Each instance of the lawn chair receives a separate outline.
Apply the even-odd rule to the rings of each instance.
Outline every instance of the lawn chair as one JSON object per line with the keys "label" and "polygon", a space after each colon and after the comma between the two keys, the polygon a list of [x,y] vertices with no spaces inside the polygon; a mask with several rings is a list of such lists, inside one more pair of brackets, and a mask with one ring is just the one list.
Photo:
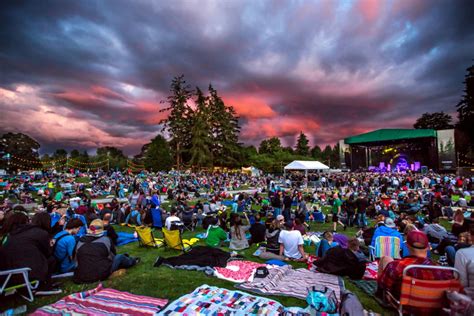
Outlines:
{"label": "lawn chair", "polygon": [[370,260],[373,261],[377,258],[380,258],[384,256],[389,256],[395,259],[401,259],[400,252],[401,249],[400,240],[398,237],[388,236],[377,236],[375,243],[375,247],[369,245],[370,255]]}
{"label": "lawn chair", "polygon": [[158,248],[164,245],[164,241],[163,239],[155,238],[153,235],[152,229],[149,227],[135,227],[135,230],[137,233],[139,244],[139,246],[145,247],[149,247]]}
{"label": "lawn chair", "polygon": [[[447,306],[447,303],[445,299],[445,291],[459,291],[462,287],[459,280],[459,273],[455,268],[449,267],[422,265],[409,265],[403,271],[401,291],[400,296],[400,300],[398,300],[388,291],[385,292],[385,296],[389,304],[398,310],[399,315],[403,315],[404,307],[412,308],[416,310],[416,308],[431,309],[435,312]],[[424,280],[415,278],[406,274],[412,268],[425,269],[433,269],[444,270],[453,272],[453,279],[445,280]]]}
{"label": "lawn chair", "polygon": [[189,251],[194,243],[195,243],[200,239],[194,238],[190,240],[182,239],[182,235],[180,230],[179,229],[169,230],[164,227],[163,227],[162,231],[163,233],[165,246],[171,249],[179,250],[185,252]]}
{"label": "lawn chair", "polygon": [[[33,290],[37,289],[39,285],[39,281],[36,280],[32,281],[29,280],[29,274],[30,268],[20,268],[16,269],[0,271],[0,277],[1,279],[5,278],[0,289],[0,296],[8,293],[12,293],[16,292],[20,288],[26,287],[28,292],[28,296],[20,295],[24,298],[30,302],[33,302],[34,300]],[[7,288],[7,286],[12,276],[20,274],[23,278],[23,283],[16,285],[11,286]]]}

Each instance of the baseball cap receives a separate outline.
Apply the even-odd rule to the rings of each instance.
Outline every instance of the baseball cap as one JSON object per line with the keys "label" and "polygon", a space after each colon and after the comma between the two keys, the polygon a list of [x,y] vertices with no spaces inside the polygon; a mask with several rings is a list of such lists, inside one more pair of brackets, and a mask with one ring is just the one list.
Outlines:
{"label": "baseball cap", "polygon": [[425,233],[421,232],[422,231],[412,230],[407,236],[407,244],[413,248],[418,249],[424,249],[428,248],[429,244],[428,239]]}
{"label": "baseball cap", "polygon": [[277,215],[276,219],[277,221],[281,221],[284,220],[284,216],[282,215]]}
{"label": "baseball cap", "polygon": [[385,225],[390,228],[394,228],[396,226],[393,220],[394,219],[388,218],[386,218],[385,221]]}

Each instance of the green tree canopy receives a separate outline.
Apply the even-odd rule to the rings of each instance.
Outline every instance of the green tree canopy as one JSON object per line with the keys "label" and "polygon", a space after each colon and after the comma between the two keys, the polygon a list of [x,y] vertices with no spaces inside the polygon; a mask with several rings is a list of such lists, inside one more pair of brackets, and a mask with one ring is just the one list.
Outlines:
{"label": "green tree canopy", "polygon": [[143,162],[147,170],[158,171],[166,171],[170,170],[173,166],[173,159],[170,147],[168,143],[165,138],[161,135],[157,135],[151,142],[143,146],[141,154],[143,158]]}
{"label": "green tree canopy", "polygon": [[171,137],[171,142],[173,146],[175,154],[177,167],[180,169],[183,161],[183,154],[189,147],[191,137],[192,115],[192,109],[188,103],[194,93],[184,79],[184,75],[173,78],[170,88],[171,94],[168,96],[167,101],[168,106],[159,112],[169,111],[168,117],[160,122],[169,133]]}
{"label": "green tree canopy", "polygon": [[309,156],[309,142],[307,136],[302,132],[300,132],[297,142],[295,150],[295,154],[303,156]]}
{"label": "green tree canopy", "polygon": [[452,116],[442,111],[441,112],[427,113],[422,114],[422,116],[416,120],[415,124],[413,125],[415,129],[433,129],[438,130],[449,129],[454,127],[452,123]]}
{"label": "green tree canopy", "polygon": [[467,69],[467,73],[465,76],[464,84],[465,84],[464,94],[461,99],[457,105],[457,109],[459,122],[458,121],[457,127],[462,131],[465,136],[463,141],[459,143],[459,148],[463,155],[469,154],[468,157],[474,158],[474,64]]}
{"label": "green tree canopy", "polygon": [[203,94],[199,88],[196,88],[196,109],[193,115],[193,125],[191,131],[191,146],[190,151],[191,157],[190,164],[195,167],[199,168],[211,166],[212,164],[212,157],[211,148],[212,144],[209,107],[207,103],[208,99]]}
{"label": "green tree canopy", "polygon": [[[27,135],[20,133],[7,133],[2,135],[0,142],[0,157],[6,157],[0,160],[0,166],[3,170],[7,168],[11,169],[28,169],[28,167],[35,168],[40,167],[39,158],[39,152],[40,144],[35,140]],[[7,163],[9,159],[10,164]]]}
{"label": "green tree canopy", "polygon": [[259,148],[259,154],[274,154],[282,150],[281,142],[279,138],[277,137],[271,137],[273,138],[266,139],[261,142]]}

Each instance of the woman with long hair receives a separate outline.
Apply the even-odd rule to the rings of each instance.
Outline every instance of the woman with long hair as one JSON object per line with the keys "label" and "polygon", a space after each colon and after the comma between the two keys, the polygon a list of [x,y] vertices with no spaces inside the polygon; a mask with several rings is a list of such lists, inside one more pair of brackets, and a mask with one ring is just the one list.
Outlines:
{"label": "woman with long hair", "polygon": [[[250,230],[250,225],[246,225],[244,226],[242,222],[242,218],[241,217],[237,217],[233,222],[231,227],[230,230],[231,238],[229,248],[233,250],[242,250],[248,248],[249,246],[248,240],[246,238],[246,232]],[[249,220],[246,213],[244,211],[244,216],[248,224]]]}
{"label": "woman with long hair", "polygon": [[30,268],[29,276],[31,280],[36,280],[40,281],[40,288],[50,294],[60,293],[60,290],[52,289],[50,279],[56,267],[56,263],[52,255],[52,250],[50,237],[48,232],[39,226],[29,223],[29,218],[24,208],[20,207],[16,207],[14,211],[8,214],[1,232],[2,240],[2,245],[0,248],[0,270],[5,270],[21,268]]}

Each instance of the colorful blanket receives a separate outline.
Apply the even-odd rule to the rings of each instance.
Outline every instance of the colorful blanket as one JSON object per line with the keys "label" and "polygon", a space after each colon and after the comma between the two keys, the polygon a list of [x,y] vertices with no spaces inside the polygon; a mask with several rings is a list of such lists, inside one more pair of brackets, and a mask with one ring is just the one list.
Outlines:
{"label": "colorful blanket", "polygon": [[235,260],[227,263],[225,268],[220,267],[216,267],[214,275],[219,278],[233,282],[240,283],[249,281],[253,278],[253,274],[256,268],[261,267],[265,267],[265,264],[258,263],[250,261],[245,261]]}
{"label": "colorful blanket", "polygon": [[366,269],[363,278],[365,280],[377,280],[378,265],[378,261],[373,261],[375,262],[371,262],[367,263]]}
{"label": "colorful blanket", "polygon": [[325,286],[335,291],[339,303],[340,301],[340,293],[342,282],[340,278],[334,275],[310,271],[306,269],[298,269],[294,270],[291,266],[287,265],[288,266],[274,267],[269,270],[269,275],[264,278],[254,278],[253,282],[248,282],[237,285],[236,287],[240,289],[245,290],[264,295],[276,295],[289,296],[304,300],[306,299],[309,287],[316,286],[324,288]]}
{"label": "colorful blanket", "polygon": [[194,290],[191,294],[185,295],[171,303],[162,311],[156,315],[176,316],[181,315],[185,316],[198,315],[223,315],[227,316],[234,315],[270,315],[303,316],[316,315],[321,316],[326,314],[311,313],[306,309],[295,307],[287,308],[276,301],[238,291],[234,291],[207,285],[202,285]]}
{"label": "colorful blanket", "polygon": [[70,295],[53,304],[44,306],[36,310],[32,315],[38,316],[55,315],[134,315],[153,315],[159,311],[167,304],[168,300],[137,295],[108,288],[103,288],[102,283],[96,288],[88,291],[76,293]]}

